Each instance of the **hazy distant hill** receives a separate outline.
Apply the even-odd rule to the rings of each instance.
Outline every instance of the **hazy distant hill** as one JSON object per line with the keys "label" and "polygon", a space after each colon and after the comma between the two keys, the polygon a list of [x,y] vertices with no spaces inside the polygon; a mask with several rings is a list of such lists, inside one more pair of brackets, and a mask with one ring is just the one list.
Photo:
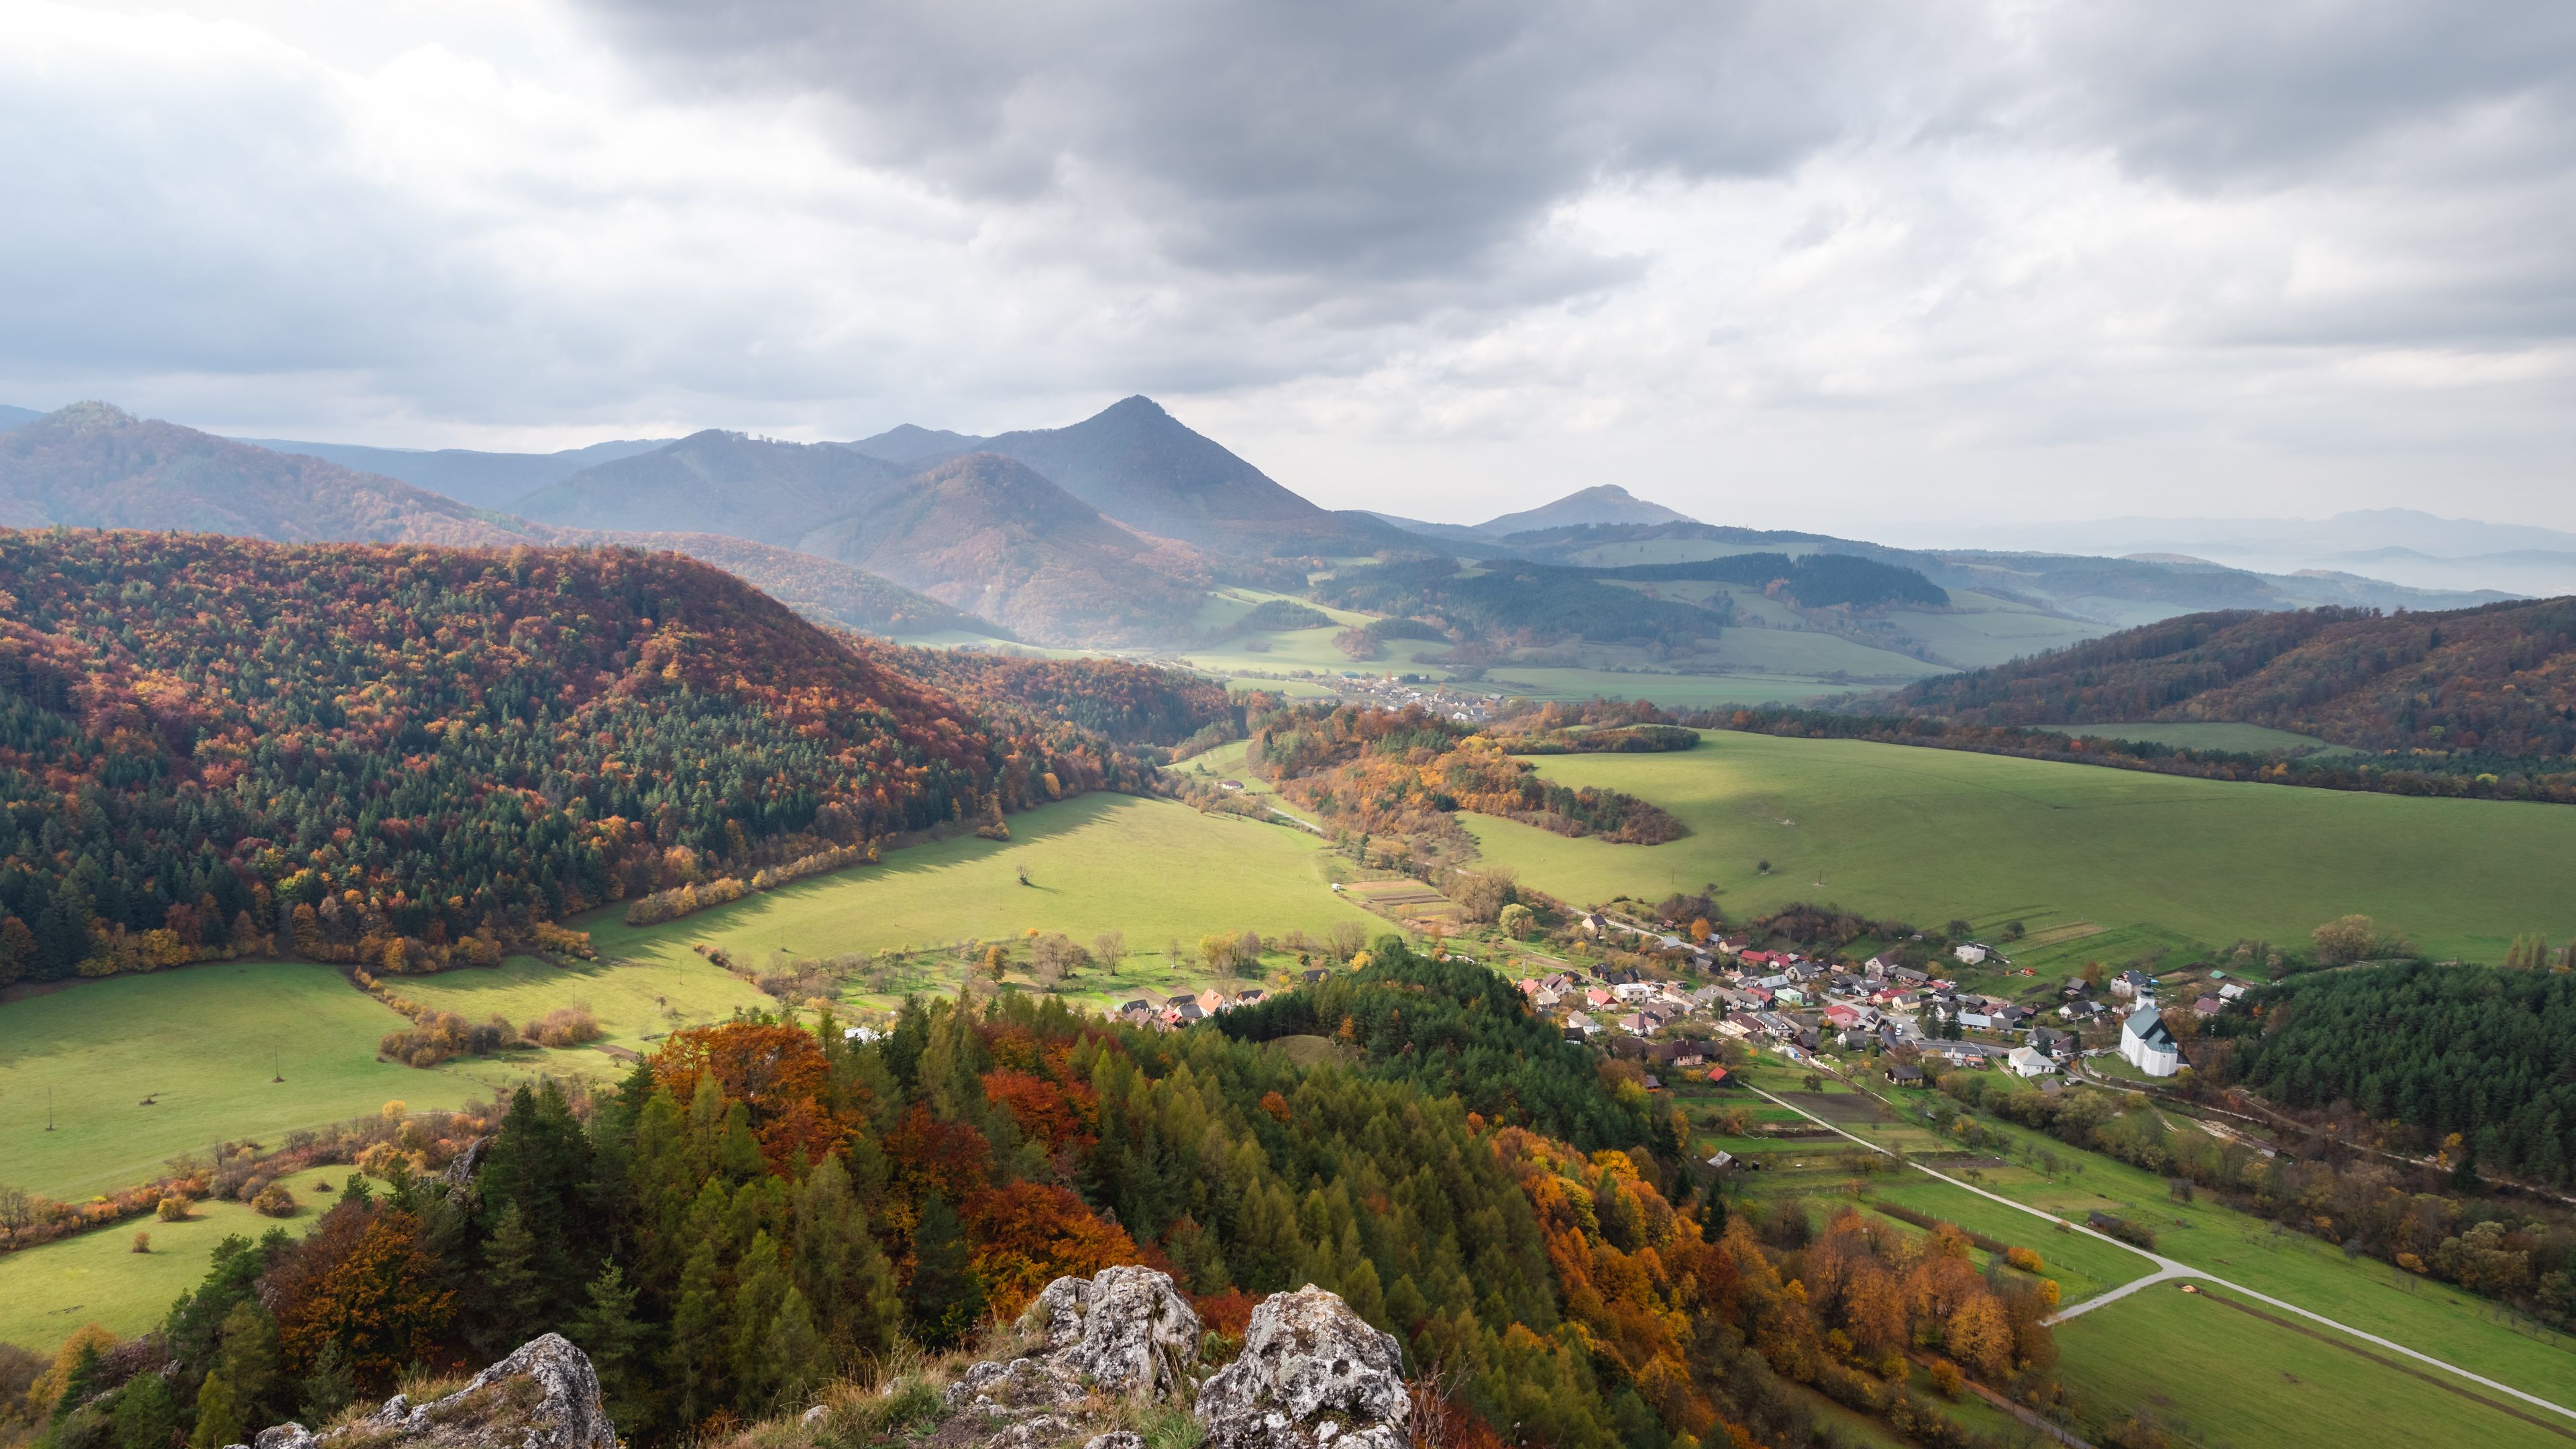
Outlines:
{"label": "hazy distant hill", "polygon": [[1474,527],[1477,533],[1499,538],[1530,531],[1566,526],[1683,523],[1696,522],[1686,515],[1662,505],[1636,498],[1614,483],[1584,488],[1537,508],[1498,516]]}
{"label": "hazy distant hill", "polygon": [[798,544],[800,550],[852,563],[1039,639],[1160,637],[1190,617],[1211,580],[1206,560],[1186,547],[1124,528],[1026,465],[994,453],[979,452],[948,460],[912,478],[866,494],[847,515],[810,531]]}
{"label": "hazy distant hill", "polygon": [[1133,395],[1085,421],[1064,428],[1010,432],[985,439],[904,426],[848,446],[856,451],[917,466],[975,449],[1001,454],[1026,464],[1099,512],[1150,534],[1176,539],[1222,554],[1245,558],[1366,553],[1411,543],[1400,533],[1365,516],[1328,511],[1279,484],[1216,442],[1184,426],[1150,398]]}
{"label": "hazy distant hill", "polygon": [[7,405],[0,405],[0,431],[6,431],[36,420],[46,415],[37,410]]}
{"label": "hazy distant hill", "polygon": [[673,440],[618,440],[545,454],[487,452],[457,449],[415,450],[348,444],[240,437],[243,442],[281,452],[318,457],[358,471],[394,478],[478,507],[504,510],[529,494],[591,466],[665,447]]}
{"label": "hazy distant hill", "polygon": [[842,445],[855,451],[890,462],[918,467],[980,449],[989,440],[945,430],[926,429],[912,424],[903,424],[879,434]]}
{"label": "hazy distant hill", "polygon": [[1002,640],[1015,639],[1012,631],[879,576],[835,560],[782,547],[707,533],[608,532],[586,535],[557,530],[555,541],[598,543],[675,551],[735,574],[806,617],[872,634],[910,638],[933,634],[962,634]]}
{"label": "hazy distant hill", "polygon": [[715,533],[787,546],[822,523],[849,513],[866,493],[899,480],[910,470],[831,444],[797,444],[708,429],[656,450],[595,465],[519,500],[510,510],[533,521],[596,529]]}
{"label": "hazy distant hill", "polygon": [[2170,619],[2011,664],[1917,683],[1894,697],[1899,709],[1985,725],[2219,721],[2265,725],[2372,750],[2468,750],[2510,756],[2576,755],[2576,597],[2450,611],[2380,615],[2345,609],[2205,613]]}
{"label": "hazy distant hill", "polygon": [[84,401],[0,434],[0,525],[159,529],[231,534],[291,542],[337,540],[492,544],[528,541],[525,534],[453,500],[389,478],[363,474],[317,458],[278,453],[157,420],[140,420],[106,403]]}

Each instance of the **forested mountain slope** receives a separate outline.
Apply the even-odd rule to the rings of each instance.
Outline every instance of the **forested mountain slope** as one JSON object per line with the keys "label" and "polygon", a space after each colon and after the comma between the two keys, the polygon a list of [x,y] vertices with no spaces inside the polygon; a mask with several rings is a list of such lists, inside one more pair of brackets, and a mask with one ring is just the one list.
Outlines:
{"label": "forested mountain slope", "polygon": [[2576,755],[2576,599],[2561,598],[2444,612],[2380,615],[2369,611],[2330,609],[2269,613],[2243,611],[2188,615],[1995,668],[1923,681],[1895,696],[1898,709],[1980,725],[2082,724],[2151,721],[2231,721],[2285,729],[2364,749],[2474,751],[2497,756],[2540,758]]}
{"label": "forested mountain slope", "polygon": [[723,869],[777,861],[1141,778],[1138,767],[1089,738],[1016,736],[817,628],[728,574],[685,558],[615,549],[470,551],[367,545],[283,546],[199,535],[0,533],[0,976],[96,974],[170,963],[270,936],[307,954],[398,968],[488,956],[564,914]]}
{"label": "forested mountain slope", "polygon": [[857,498],[842,515],[802,536],[798,548],[888,576],[940,600],[1039,638],[1146,638],[1163,633],[1190,617],[1211,578],[1206,560],[1193,549],[1122,527],[1030,468],[996,453],[978,452],[942,462],[913,477]]}
{"label": "forested mountain slope", "polygon": [[172,529],[296,541],[351,540],[487,544],[517,541],[521,534],[455,501],[388,478],[360,474],[318,458],[277,453],[155,420],[139,420],[104,402],[76,404],[0,434],[0,525]]}

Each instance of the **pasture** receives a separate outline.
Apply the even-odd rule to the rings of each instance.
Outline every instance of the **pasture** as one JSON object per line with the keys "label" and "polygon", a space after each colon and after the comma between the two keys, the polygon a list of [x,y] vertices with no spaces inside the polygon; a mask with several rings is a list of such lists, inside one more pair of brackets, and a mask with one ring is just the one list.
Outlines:
{"label": "pasture", "polygon": [[[2561,1435],[2355,1353],[2357,1347],[2399,1365],[2409,1362],[2320,1329],[2323,1338],[2285,1328],[2172,1284],[2158,1284],[2058,1327],[2059,1376],[2086,1411],[2092,1437],[2134,1408],[2152,1413],[2177,1441],[2249,1449],[2345,1449],[2359,1445],[2413,1443],[2494,1446],[2564,1446]],[[2465,1383],[2466,1391],[2548,1421],[2557,1417]],[[2567,1378],[2531,1388],[2563,1399]]]}
{"label": "pasture", "polygon": [[[882,862],[800,882],[656,927],[627,927],[614,906],[583,920],[601,957],[621,963],[600,979],[643,967],[655,973],[654,993],[715,970],[689,948],[702,942],[755,969],[779,958],[817,958],[886,952],[909,958],[972,941],[1017,944],[1031,931],[1060,931],[1087,945],[1104,931],[1121,931],[1131,952],[1159,959],[1133,963],[1118,980],[1078,981],[1089,1001],[1122,999],[1139,985],[1189,977],[1160,959],[1173,940],[1190,952],[1204,934],[1303,930],[1320,936],[1340,922],[1355,922],[1374,935],[1388,926],[1331,892],[1333,861],[1314,836],[1290,827],[1198,812],[1172,801],[1098,793],[1010,817],[1007,843],[967,837],[892,852]],[[946,976],[894,981],[878,998],[909,988],[953,989],[965,969],[952,955]]]}
{"label": "pasture", "polygon": [[[75,1330],[93,1321],[124,1339],[159,1325],[178,1294],[195,1289],[208,1270],[215,1246],[229,1234],[255,1239],[276,1226],[297,1234],[308,1230],[333,1199],[314,1187],[321,1181],[337,1186],[348,1174],[345,1168],[325,1167],[286,1179],[302,1205],[291,1219],[268,1219],[237,1202],[211,1200],[196,1204],[189,1218],[176,1223],[147,1218],[0,1256],[0,1340],[49,1355]],[[130,1246],[137,1231],[150,1233],[151,1252],[137,1255]]]}
{"label": "pasture", "polygon": [[374,1112],[389,1098],[420,1108],[451,1108],[488,1096],[488,1083],[454,1069],[418,1070],[376,1059],[378,1039],[405,1024],[399,1016],[352,988],[331,966],[240,962],[89,981],[0,1007],[0,1181],[57,1199],[72,1200],[162,1176],[167,1160],[227,1140],[270,1140],[280,1134]]}
{"label": "pasture", "polygon": [[2213,947],[2246,937],[2298,943],[2320,922],[2357,911],[2405,932],[2435,954],[2499,960],[2515,933],[2543,930],[2562,940],[2576,924],[2559,865],[2576,846],[2576,809],[2518,802],[2451,801],[2212,781],[1928,748],[1709,732],[1698,749],[1668,754],[1547,756],[1534,762],[1551,780],[1623,790],[1665,806],[1690,827],[1685,839],[1650,847],[1560,837],[1516,822],[1462,816],[1490,859],[1515,867],[1526,882],[1576,904],[1716,885],[1727,914],[1743,918],[1795,901],[1823,902],[1928,926],[1951,919],[2091,922],[2114,929],[2143,924]]}

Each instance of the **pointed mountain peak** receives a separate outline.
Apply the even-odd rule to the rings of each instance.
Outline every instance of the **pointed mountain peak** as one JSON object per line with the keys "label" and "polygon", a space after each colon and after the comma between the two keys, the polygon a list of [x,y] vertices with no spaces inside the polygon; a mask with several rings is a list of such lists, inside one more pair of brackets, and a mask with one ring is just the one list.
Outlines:
{"label": "pointed mountain peak", "polygon": [[1582,489],[1534,509],[1503,515],[1475,526],[1476,532],[1496,537],[1540,529],[1592,525],[1648,524],[1694,521],[1678,511],[1634,496],[1618,484],[1599,484]]}

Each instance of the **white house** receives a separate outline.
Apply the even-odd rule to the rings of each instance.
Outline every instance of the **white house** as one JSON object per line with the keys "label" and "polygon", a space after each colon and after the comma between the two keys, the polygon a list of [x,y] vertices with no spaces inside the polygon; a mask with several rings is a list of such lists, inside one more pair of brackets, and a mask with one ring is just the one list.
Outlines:
{"label": "white house", "polygon": [[2007,1059],[2009,1069],[2017,1075],[2026,1078],[2040,1076],[2055,1072],[2057,1068],[2055,1062],[2044,1053],[2027,1046],[2013,1048]]}
{"label": "white house", "polygon": [[1991,954],[1987,947],[1973,943],[1966,943],[1954,947],[1952,954],[1960,964],[1975,965],[1984,963]]}
{"label": "white house", "polygon": [[2141,1006],[2127,1018],[2123,1025],[2120,1047],[2122,1057],[2147,1075],[2155,1077],[2173,1076],[2180,1067],[2179,1047],[2154,1006]]}

